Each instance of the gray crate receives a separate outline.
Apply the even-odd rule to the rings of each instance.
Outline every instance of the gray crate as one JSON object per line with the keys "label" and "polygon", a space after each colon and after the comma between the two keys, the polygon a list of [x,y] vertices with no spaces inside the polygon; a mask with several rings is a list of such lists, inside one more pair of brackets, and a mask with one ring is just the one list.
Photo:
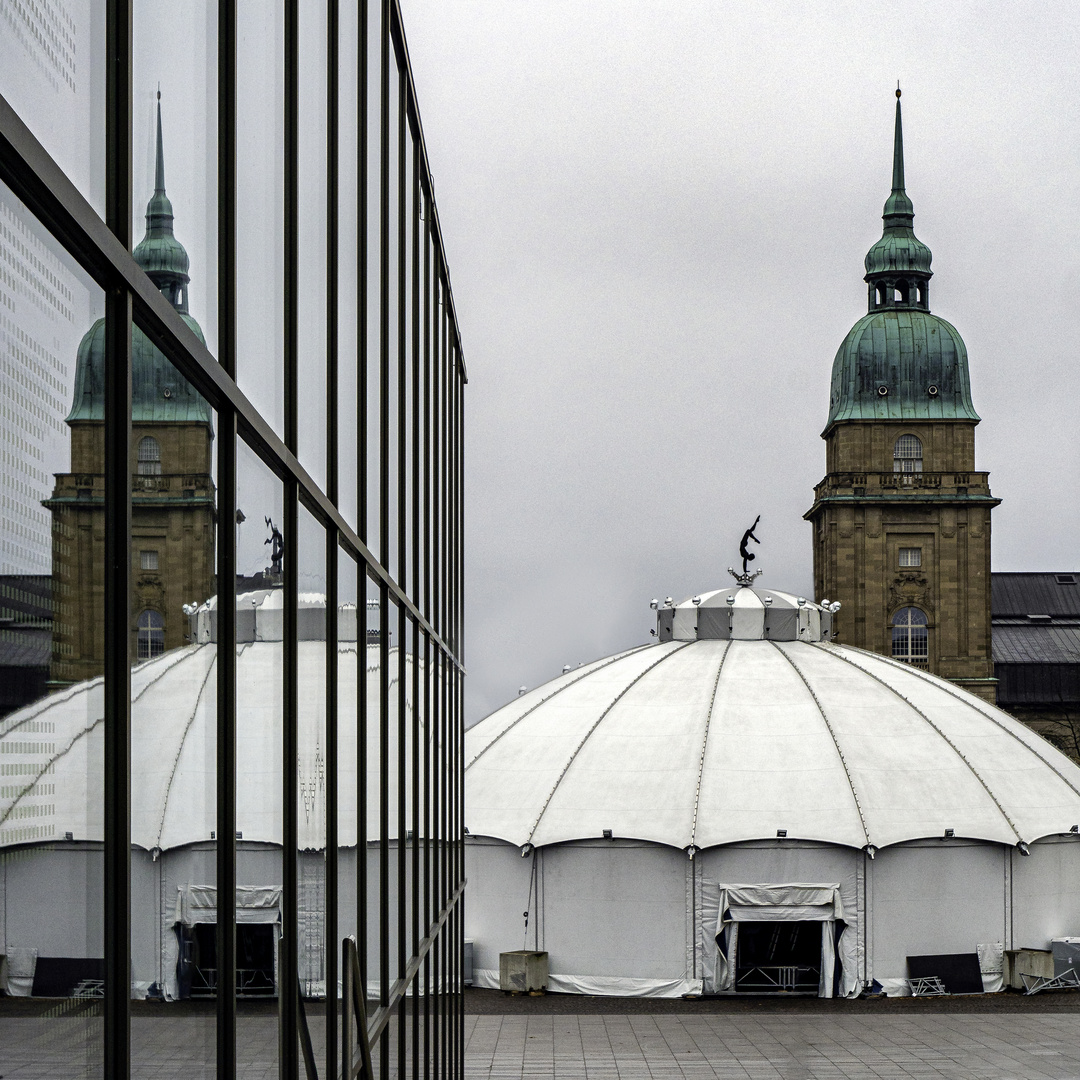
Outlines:
{"label": "gray crate", "polygon": [[510,992],[539,992],[546,991],[548,978],[548,953],[544,951],[535,951],[519,950],[500,953],[500,989]]}
{"label": "gray crate", "polygon": [[1052,939],[1051,944],[1053,959],[1054,975],[1059,976],[1071,971],[1080,977],[1080,937],[1065,937]]}

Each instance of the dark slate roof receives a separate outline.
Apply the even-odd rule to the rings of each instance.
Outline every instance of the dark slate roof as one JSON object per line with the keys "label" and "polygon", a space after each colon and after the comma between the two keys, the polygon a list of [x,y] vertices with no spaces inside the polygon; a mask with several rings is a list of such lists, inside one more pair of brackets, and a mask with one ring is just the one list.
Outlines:
{"label": "dark slate roof", "polygon": [[9,629],[0,630],[0,668],[29,668],[48,667],[51,659],[52,635],[50,628],[24,628],[19,630]]}
{"label": "dark slate roof", "polygon": [[15,575],[0,575],[0,620],[13,619],[17,622],[24,622],[28,620],[46,620],[52,618],[52,577],[47,575],[17,574]]}
{"label": "dark slate roof", "polygon": [[1042,664],[1080,664],[1080,626],[1074,625],[1057,626],[1051,625],[998,625],[993,627],[992,635],[993,657],[995,664],[1037,663]]}
{"label": "dark slate roof", "polygon": [[[1070,618],[1080,620],[1080,571],[1061,571],[1046,573],[991,573],[991,606],[992,618],[995,622],[1003,617],[1021,617],[1033,615],[1047,615],[1057,618]],[[1070,578],[1074,581],[1073,585],[1060,580]]]}

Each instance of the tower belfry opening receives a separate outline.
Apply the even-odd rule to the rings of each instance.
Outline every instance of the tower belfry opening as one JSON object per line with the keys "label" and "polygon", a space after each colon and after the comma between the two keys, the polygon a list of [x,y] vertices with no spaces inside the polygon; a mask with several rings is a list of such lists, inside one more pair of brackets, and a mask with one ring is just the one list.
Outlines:
{"label": "tower belfry opening", "polygon": [[887,655],[952,680],[991,702],[995,701],[990,630],[990,512],[1000,501],[991,495],[987,473],[975,471],[975,426],[981,421],[972,403],[966,346],[956,328],[929,310],[932,251],[914,234],[914,206],[906,190],[900,89],[896,89],[891,188],[883,209],[881,234],[864,259],[869,311],[850,330],[833,362],[828,418],[822,436],[826,444],[826,477],[816,486],[813,506],[804,516],[812,523],[816,594],[839,598],[845,611],[836,628],[840,641]]}

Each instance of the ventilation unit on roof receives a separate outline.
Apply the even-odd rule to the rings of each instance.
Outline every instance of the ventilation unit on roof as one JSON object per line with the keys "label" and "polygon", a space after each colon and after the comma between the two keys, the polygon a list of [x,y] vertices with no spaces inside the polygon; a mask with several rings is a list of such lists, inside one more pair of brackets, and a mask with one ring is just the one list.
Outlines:
{"label": "ventilation unit on roof", "polygon": [[1076,576],[1072,574],[1059,574],[1054,576],[1057,584],[1063,584],[1072,585],[1076,584]]}

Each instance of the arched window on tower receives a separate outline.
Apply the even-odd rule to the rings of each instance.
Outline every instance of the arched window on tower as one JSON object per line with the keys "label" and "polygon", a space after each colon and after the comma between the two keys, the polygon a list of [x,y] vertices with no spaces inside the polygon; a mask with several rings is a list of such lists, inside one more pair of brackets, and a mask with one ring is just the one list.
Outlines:
{"label": "arched window on tower", "polygon": [[910,484],[914,475],[921,474],[923,470],[923,449],[921,441],[917,436],[910,434],[904,434],[897,439],[894,448],[894,472],[906,474],[905,484]]}
{"label": "arched window on tower", "polygon": [[927,669],[929,665],[928,632],[928,617],[923,611],[915,607],[905,607],[897,611],[892,620],[892,654],[893,658],[920,668]]}
{"label": "arched window on tower", "polygon": [[147,609],[140,614],[137,625],[138,637],[138,659],[148,659],[161,655],[164,651],[164,623],[163,616],[158,612],[152,609]]}
{"label": "arched window on tower", "polygon": [[137,470],[139,475],[150,476],[161,474],[161,455],[160,444],[153,436],[145,436],[139,441],[137,455]]}

